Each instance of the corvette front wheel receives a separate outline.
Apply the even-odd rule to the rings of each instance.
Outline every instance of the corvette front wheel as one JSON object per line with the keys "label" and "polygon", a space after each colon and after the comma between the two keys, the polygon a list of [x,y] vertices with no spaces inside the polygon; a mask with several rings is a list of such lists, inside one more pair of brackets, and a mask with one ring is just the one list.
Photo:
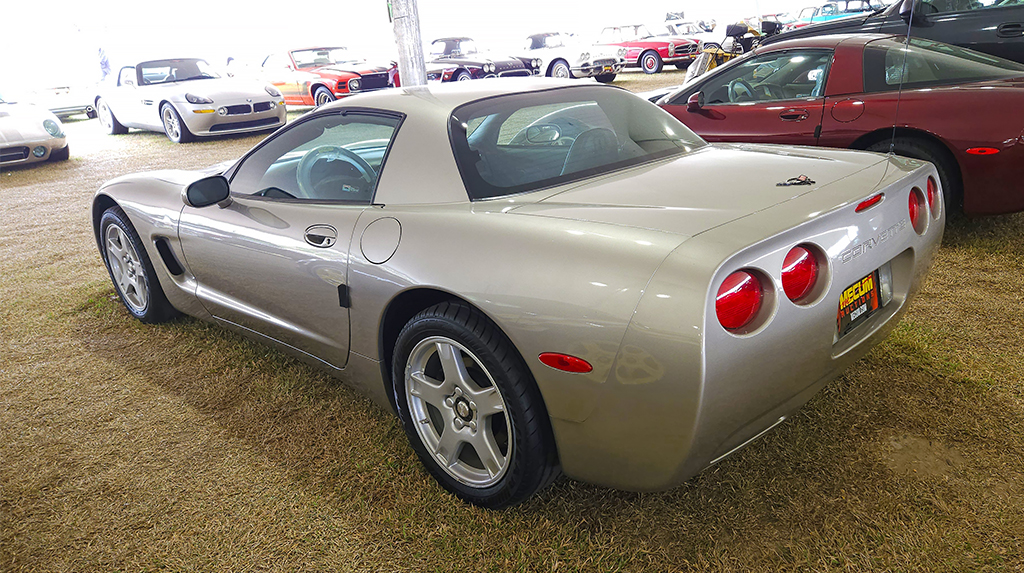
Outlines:
{"label": "corvette front wheel", "polygon": [[103,259],[118,295],[128,311],[136,318],[145,323],[157,323],[166,321],[178,315],[178,311],[169,303],[160,285],[151,261],[136,231],[122,209],[115,206],[106,210],[100,219],[99,228]]}
{"label": "corvette front wheel", "polygon": [[519,504],[549,484],[559,473],[555,448],[545,406],[528,368],[505,335],[486,317],[463,303],[444,302],[422,311],[408,322],[398,337],[392,369],[399,415],[413,449],[431,474],[444,488],[467,502],[493,509]]}

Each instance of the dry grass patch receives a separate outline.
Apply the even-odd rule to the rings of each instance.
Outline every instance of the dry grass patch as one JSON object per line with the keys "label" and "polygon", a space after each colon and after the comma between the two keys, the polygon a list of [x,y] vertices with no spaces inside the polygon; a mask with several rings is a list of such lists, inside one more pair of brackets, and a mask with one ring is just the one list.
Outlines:
{"label": "dry grass patch", "polygon": [[230,138],[175,147],[158,134],[100,135],[95,121],[68,125],[75,156],[70,162],[0,172],[0,418],[0,571],[213,571],[434,570],[1007,571],[1024,569],[1024,360],[1024,216],[952,221],[932,275],[901,326],[881,345],[818,395],[800,414],[749,448],[669,493],[635,495],[563,480],[529,503],[503,513],[465,506],[441,490],[420,467],[395,419],[328,377],[272,350],[191,318],[152,328],[133,321],[113,296],[87,220],[90,197],[101,182],[119,174],[156,167],[198,167],[241,155],[258,137]]}

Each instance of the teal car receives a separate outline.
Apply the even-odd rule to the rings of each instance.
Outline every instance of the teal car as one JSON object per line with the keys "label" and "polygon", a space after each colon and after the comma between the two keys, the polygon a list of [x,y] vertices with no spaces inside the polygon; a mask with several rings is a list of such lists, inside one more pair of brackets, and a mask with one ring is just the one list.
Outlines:
{"label": "teal car", "polygon": [[880,10],[885,8],[887,4],[879,0],[840,0],[832,2],[828,2],[818,7],[808,7],[801,10],[795,22],[787,25],[786,30],[797,29],[810,24],[824,22],[858,14]]}

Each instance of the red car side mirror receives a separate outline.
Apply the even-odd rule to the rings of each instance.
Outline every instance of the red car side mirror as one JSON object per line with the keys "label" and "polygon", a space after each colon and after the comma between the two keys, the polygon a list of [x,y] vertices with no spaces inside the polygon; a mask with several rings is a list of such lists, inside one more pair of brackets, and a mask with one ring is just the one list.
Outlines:
{"label": "red car side mirror", "polygon": [[703,107],[705,103],[705,98],[703,92],[699,91],[689,96],[686,106],[688,112],[699,112]]}

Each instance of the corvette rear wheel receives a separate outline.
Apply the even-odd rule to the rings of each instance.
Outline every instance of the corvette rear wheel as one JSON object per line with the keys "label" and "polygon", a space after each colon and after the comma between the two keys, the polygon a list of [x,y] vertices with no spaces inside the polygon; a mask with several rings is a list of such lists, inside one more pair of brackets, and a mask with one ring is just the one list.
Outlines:
{"label": "corvette rear wheel", "polygon": [[559,473],[556,452],[545,406],[528,368],[505,335],[486,317],[463,303],[444,302],[422,311],[408,322],[398,337],[392,369],[400,418],[413,448],[429,472],[444,488],[467,502],[493,509],[503,508],[522,502],[550,483]]}
{"label": "corvette rear wheel", "polygon": [[325,87],[321,86],[314,91],[314,101],[316,106],[319,107],[336,100],[336,98],[330,90]]}
{"label": "corvette rear wheel", "polygon": [[116,118],[105,100],[99,99],[97,103],[97,115],[102,126],[107,133],[113,135],[124,134],[128,133],[128,129],[119,122]]}
{"label": "corvette rear wheel", "polygon": [[161,108],[161,117],[165,132],[169,140],[175,143],[186,143],[194,140],[194,136],[189,130],[176,110],[171,104],[165,103]]}
{"label": "corvette rear wheel", "polygon": [[640,55],[640,65],[645,74],[653,74],[658,73],[662,70],[663,62],[659,54],[653,50],[649,50]]}
{"label": "corvette rear wheel", "polygon": [[472,76],[468,71],[464,70],[459,70],[454,77],[454,81],[467,81],[472,80]]}
{"label": "corvette rear wheel", "polygon": [[156,323],[163,322],[175,317],[178,313],[167,300],[157,278],[151,261],[136,231],[121,208],[115,206],[106,210],[100,220],[99,229],[103,258],[117,293],[127,309],[134,317],[145,323]]}

